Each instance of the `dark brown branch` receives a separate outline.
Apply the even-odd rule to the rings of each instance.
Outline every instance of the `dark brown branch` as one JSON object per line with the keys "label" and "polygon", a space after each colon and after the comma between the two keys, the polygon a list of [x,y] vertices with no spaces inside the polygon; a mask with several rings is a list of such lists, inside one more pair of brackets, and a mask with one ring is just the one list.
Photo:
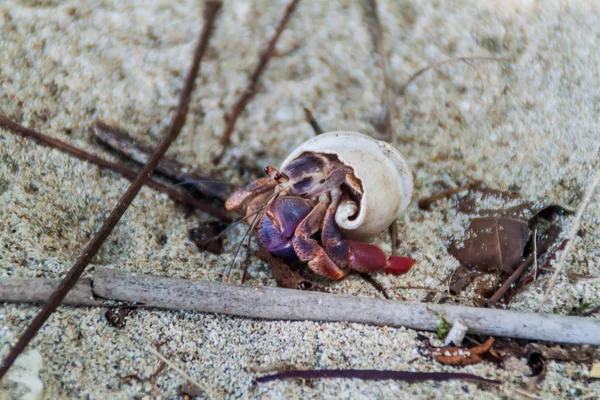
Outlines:
{"label": "dark brown branch", "polygon": [[306,107],[303,108],[305,114],[305,118],[306,120],[311,126],[315,135],[315,136],[324,133],[323,129],[321,127],[313,115],[311,111],[311,110]]}
{"label": "dark brown branch", "polygon": [[214,164],[218,164],[222,158],[230,142],[231,136],[238,118],[241,113],[245,108],[248,102],[253,98],[256,93],[256,87],[260,78],[273,54],[278,40],[286,26],[299,1],[300,0],[292,0],[287,6],[284,14],[274,34],[270,40],[265,50],[261,55],[258,63],[250,78],[249,84],[232,108],[230,113],[227,116],[227,121],[225,129],[220,140],[220,148],[213,160]]}
{"label": "dark brown branch", "polygon": [[373,286],[376,290],[380,292],[386,299],[392,299],[392,298],[388,293],[384,286],[379,282],[371,275],[367,273],[359,273],[358,275],[366,282]]}
{"label": "dark brown branch", "polygon": [[[23,126],[1,115],[0,116],[0,127],[4,128],[10,131],[35,140],[91,163],[95,164],[100,167],[113,171],[131,180],[136,178],[137,172],[133,171],[122,165],[108,161],[93,154],[41,133],[37,131]],[[156,181],[149,179],[144,183],[148,186],[160,192],[167,194],[168,196],[181,203],[198,209],[225,221],[231,220],[229,214],[222,208],[207,202],[204,202],[173,188]]]}
{"label": "dark brown branch", "polygon": [[[165,156],[160,161],[156,168],[157,172],[177,182],[192,182],[188,185],[199,192],[203,196],[217,199],[224,202],[230,193],[230,185],[225,182],[213,182],[211,178],[194,171],[187,166],[174,159]],[[137,143],[128,132],[108,124],[103,121],[96,121],[92,128],[95,138],[102,144],[133,161],[143,165],[152,153],[153,148]]]}
{"label": "dark brown branch", "polygon": [[490,306],[494,306],[504,295],[516,281],[520,278],[527,268],[528,268],[533,264],[535,255],[531,254],[526,260],[522,262],[516,270],[504,281],[502,285],[493,295],[486,303]]}
{"label": "dark brown branch", "polygon": [[418,201],[418,207],[423,210],[429,210],[432,203],[438,200],[451,197],[452,196],[470,188],[472,184],[468,183],[458,187],[445,190],[434,194],[428,197],[422,198]]}
{"label": "dark brown branch", "polygon": [[0,380],[5,374],[50,316],[57,308],[77,281],[85,269],[117,224],[127,209],[152,173],[154,169],[171,144],[177,137],[185,122],[191,95],[194,88],[194,81],[198,74],[201,59],[206,51],[217,13],[221,6],[220,2],[209,1],[205,6],[204,24],[199,42],[195,50],[192,64],[185,81],[184,86],[179,98],[179,103],[168,128],[151,156],[138,175],[121,198],[101,228],[85,248],[58,287],[52,294],[40,312],[36,315],[2,363],[0,370]]}
{"label": "dark brown branch", "polygon": [[[564,239],[559,245],[555,247],[551,254],[548,257],[545,263],[538,270],[523,277],[515,287],[507,293],[504,296],[503,302],[507,304],[518,294],[522,292],[525,288],[535,280],[542,271],[549,270],[551,264],[556,257],[557,253],[563,251],[569,239]],[[491,299],[487,302],[491,305]],[[499,289],[503,289],[504,286]]]}
{"label": "dark brown branch", "polygon": [[276,380],[291,379],[327,379],[338,378],[370,380],[392,380],[408,382],[439,381],[460,380],[467,381],[482,382],[492,384],[501,384],[501,381],[488,379],[473,374],[458,372],[419,372],[405,371],[383,370],[362,370],[350,369],[344,370],[340,369],[336,370],[322,369],[324,370],[302,370],[286,371],[270,375],[260,377],[255,380],[256,383],[265,383]]}
{"label": "dark brown branch", "polygon": [[526,270],[534,263],[535,259],[540,257],[546,254],[552,244],[557,238],[560,232],[560,230],[555,226],[554,229],[549,229],[547,235],[546,233],[547,238],[539,243],[538,248],[536,253],[529,255],[509,277],[487,302],[488,306],[493,306],[501,299],[514,283],[518,281]]}

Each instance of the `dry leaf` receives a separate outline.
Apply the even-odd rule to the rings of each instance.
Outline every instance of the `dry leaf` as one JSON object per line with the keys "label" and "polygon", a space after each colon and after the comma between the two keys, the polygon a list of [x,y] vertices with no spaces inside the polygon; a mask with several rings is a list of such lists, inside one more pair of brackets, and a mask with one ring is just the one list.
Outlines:
{"label": "dry leaf", "polygon": [[481,345],[469,348],[452,346],[438,347],[429,347],[420,349],[422,354],[432,358],[441,363],[447,365],[462,366],[480,363],[484,358],[485,354],[489,352],[495,340],[491,337]]}
{"label": "dry leaf", "polygon": [[527,223],[522,220],[504,217],[491,217],[472,219],[465,238],[462,243],[453,242],[449,251],[463,266],[485,271],[500,270],[510,273],[518,266],[521,260],[525,246],[529,240],[531,233]]}

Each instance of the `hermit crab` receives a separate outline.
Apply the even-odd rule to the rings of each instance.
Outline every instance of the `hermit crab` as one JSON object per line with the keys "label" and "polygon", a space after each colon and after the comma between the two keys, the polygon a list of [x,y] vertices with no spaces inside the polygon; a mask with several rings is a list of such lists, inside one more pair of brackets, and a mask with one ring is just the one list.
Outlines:
{"label": "hermit crab", "polygon": [[355,132],[338,131],[321,134],[303,143],[286,158],[279,170],[270,166],[265,167],[266,176],[251,183],[243,189],[233,192],[226,201],[226,208],[230,211],[244,211],[251,230],[256,230],[261,247],[273,255],[289,263],[298,262],[306,263],[315,274],[332,279],[342,279],[352,270],[365,273],[380,271],[395,274],[406,273],[415,261],[409,257],[392,256],[388,258],[380,248],[365,241],[385,230],[406,208],[410,202],[413,189],[413,177],[407,162],[399,151],[392,145]]}

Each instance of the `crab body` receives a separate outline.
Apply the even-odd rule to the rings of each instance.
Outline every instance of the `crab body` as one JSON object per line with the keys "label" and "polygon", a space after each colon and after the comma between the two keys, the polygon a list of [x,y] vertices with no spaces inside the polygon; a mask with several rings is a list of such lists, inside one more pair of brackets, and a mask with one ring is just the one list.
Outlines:
{"label": "crab body", "polygon": [[[364,236],[360,231],[356,232],[344,228],[344,221],[348,221],[350,227],[365,212],[361,208],[366,196],[363,180],[359,179],[350,163],[343,162],[333,148],[320,151],[308,149],[284,164],[280,172],[272,167],[265,167],[267,177],[256,180],[243,189],[233,193],[226,202],[226,208],[231,211],[244,210],[252,229],[256,229],[261,246],[270,253],[290,263],[302,261],[316,274],[333,279],[342,279],[352,270],[363,272],[381,271],[396,274],[407,272],[415,261],[410,258],[394,256],[389,257],[377,246],[350,238]],[[359,134],[352,134],[360,136],[354,138],[374,140]],[[391,215],[386,228],[397,216]],[[372,227],[379,221],[368,221]],[[377,206],[385,207],[385,200]],[[378,195],[385,197],[387,193],[383,192]],[[399,203],[396,199],[392,199],[394,204]]]}

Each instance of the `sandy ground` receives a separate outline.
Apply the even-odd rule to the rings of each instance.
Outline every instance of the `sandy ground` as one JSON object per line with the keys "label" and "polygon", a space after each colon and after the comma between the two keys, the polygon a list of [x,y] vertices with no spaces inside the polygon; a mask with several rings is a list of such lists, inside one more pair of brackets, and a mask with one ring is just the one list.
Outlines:
{"label": "sandy ground", "polygon": [[[493,187],[519,189],[527,199],[577,206],[599,159],[599,128],[600,2],[508,1],[389,1],[379,2],[392,78],[398,85],[426,64],[458,56],[512,57],[514,62],[455,63],[425,74],[401,96],[395,96],[394,124],[398,141],[416,176],[416,198],[430,194],[439,179],[455,185],[476,178]],[[415,384],[343,380],[278,382],[255,386],[253,369],[289,364],[309,368],[374,368],[419,371],[452,371],[418,355],[415,331],[339,323],[269,322],[195,313],[139,310],[131,314],[124,329],[109,327],[102,308],[63,308],[56,312],[30,346],[42,354],[41,376],[44,398],[175,398],[183,381],[173,370],[163,370],[152,382],[147,380],[160,365],[146,347],[161,342],[161,352],[198,381],[209,398],[322,398],[511,398],[530,372],[524,360],[510,359],[503,370],[484,362],[461,370],[506,382],[497,388],[461,382]],[[114,120],[145,142],[154,144],[165,127],[183,81],[201,25],[200,1],[100,1],[11,0],[0,3],[0,112],[25,125],[112,160],[117,158],[91,141],[88,127],[97,118]],[[380,137],[370,121],[381,115],[382,78],[361,1],[302,2],[278,45],[280,56],[272,60],[255,97],[239,121],[232,146],[220,168],[210,166],[227,110],[244,88],[258,54],[279,20],[286,1],[226,1],[199,77],[187,124],[169,154],[214,176],[243,184],[252,179],[235,168],[241,154],[261,165],[278,165],[290,150],[313,134],[304,120],[302,106],[311,107],[326,130],[356,130]],[[123,178],[0,129],[0,272],[1,276],[60,278],[96,230],[129,184]],[[186,238],[188,229],[209,218],[200,214],[187,216],[184,209],[149,188],[143,190],[92,264],[166,276],[216,280],[230,262],[242,229],[227,237],[227,252],[219,256],[199,252]],[[451,199],[424,213],[414,203],[400,220],[400,252],[418,260],[413,272],[401,277],[377,277],[399,299],[422,299],[423,291],[397,289],[408,284],[444,289],[440,281],[459,264],[445,251],[449,240],[465,226],[469,217],[456,212]],[[548,377],[536,395],[545,398],[599,398],[600,383],[586,383],[587,368],[569,363],[549,363]],[[594,200],[567,263],[567,270],[590,275],[600,275],[600,201]],[[597,302],[600,279],[571,282],[564,277],[544,310],[565,313],[582,301]],[[0,308],[0,355],[4,355],[39,307],[3,304]],[[370,296],[380,295],[358,278],[351,278],[331,286],[331,292]],[[542,279],[514,303],[516,309],[533,310],[539,302],[547,279]],[[250,285],[274,285],[267,267],[253,256]],[[0,398],[17,397],[27,389],[5,381]],[[389,241],[384,234],[376,241],[389,251]]]}

